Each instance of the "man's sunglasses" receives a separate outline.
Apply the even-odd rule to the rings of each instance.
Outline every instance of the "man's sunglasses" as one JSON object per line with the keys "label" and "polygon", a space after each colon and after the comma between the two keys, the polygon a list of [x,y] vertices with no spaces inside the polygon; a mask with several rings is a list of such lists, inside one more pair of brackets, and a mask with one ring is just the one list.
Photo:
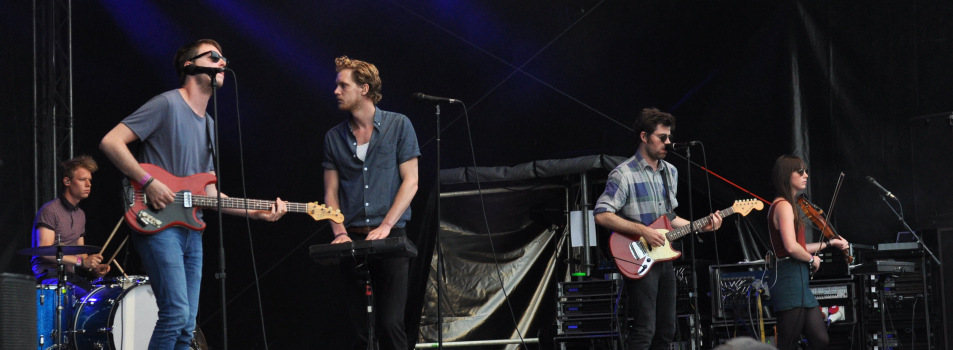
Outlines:
{"label": "man's sunglasses", "polygon": [[669,140],[672,140],[672,135],[670,134],[653,134],[656,135],[660,140],[663,143]]}
{"label": "man's sunglasses", "polygon": [[218,52],[210,50],[197,55],[187,60],[188,61],[193,61],[203,56],[211,54],[210,55],[210,60],[214,63],[218,63],[220,59],[221,60],[225,61],[227,64],[228,60],[225,57],[220,55]]}

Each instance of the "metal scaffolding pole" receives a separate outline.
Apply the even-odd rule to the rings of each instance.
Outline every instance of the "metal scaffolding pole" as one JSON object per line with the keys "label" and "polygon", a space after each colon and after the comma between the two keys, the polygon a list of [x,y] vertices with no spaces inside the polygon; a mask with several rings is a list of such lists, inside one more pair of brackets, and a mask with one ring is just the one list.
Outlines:
{"label": "metal scaffolding pole", "polygon": [[72,44],[71,0],[34,0],[33,5],[34,23],[33,21],[34,57],[33,73],[34,83],[33,140],[34,144],[34,206],[36,207],[57,196],[58,162],[74,156],[73,125]]}

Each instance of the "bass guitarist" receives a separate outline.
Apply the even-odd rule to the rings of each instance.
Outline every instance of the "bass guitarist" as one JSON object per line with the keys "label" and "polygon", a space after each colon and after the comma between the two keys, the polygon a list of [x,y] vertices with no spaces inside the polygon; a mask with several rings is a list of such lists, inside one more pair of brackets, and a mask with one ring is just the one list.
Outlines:
{"label": "bass guitarist", "polygon": [[[116,126],[102,139],[100,148],[130,181],[137,181],[154,209],[161,210],[172,204],[176,194],[165,184],[148,173],[139,163],[153,164],[177,177],[213,172],[213,159],[210,145],[214,144],[213,121],[205,110],[212,93],[212,78],[216,79],[215,87],[221,87],[225,77],[223,70],[227,63],[219,44],[214,40],[202,39],[181,47],[175,55],[175,69],[182,87],[160,94],[150,100]],[[181,226],[171,226],[153,234],[131,233],[133,244],[141,256],[155,295],[159,313],[157,322],[148,349],[188,349],[195,325],[198,308],[203,260],[202,238],[201,231]],[[247,215],[256,219],[275,221],[287,212],[287,205],[278,198],[270,210],[249,210]],[[138,161],[131,153],[127,144],[138,140],[142,142]],[[205,187],[206,195],[216,196],[218,191],[213,182]],[[225,213],[244,216],[247,212],[242,209],[222,209]]]}
{"label": "bass guitarist", "polygon": [[[596,223],[617,233],[643,238],[655,248],[666,244],[665,236],[647,225],[668,214],[672,227],[681,227],[691,224],[687,220],[670,213],[676,208],[677,171],[673,165],[663,160],[667,154],[666,146],[672,143],[672,131],[676,125],[674,116],[654,108],[647,108],[642,110],[634,126],[640,140],[636,154],[623,162],[610,172],[605,191],[598,199],[594,212]],[[625,279],[626,309],[626,321],[623,329],[626,349],[668,349],[676,331],[676,292],[674,268],[671,261],[659,262],[641,279]],[[709,223],[700,231],[713,231],[719,228],[723,222],[718,212],[711,214]]]}

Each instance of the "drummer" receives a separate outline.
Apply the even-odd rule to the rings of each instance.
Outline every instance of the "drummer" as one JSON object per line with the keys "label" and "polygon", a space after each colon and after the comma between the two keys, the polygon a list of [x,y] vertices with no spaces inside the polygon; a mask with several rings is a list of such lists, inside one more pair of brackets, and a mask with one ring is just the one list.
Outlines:
{"label": "drummer", "polygon": [[[90,195],[92,175],[99,167],[91,156],[82,155],[61,163],[64,176],[62,180],[64,188],[63,194],[43,205],[38,211],[33,225],[32,242],[33,247],[51,246],[55,244],[58,236],[62,246],[84,245],[85,225],[85,212],[76,205]],[[104,276],[110,269],[109,264],[103,263],[102,254],[90,254],[64,255],[62,261],[65,266],[67,284],[74,286],[75,295],[79,297],[89,292],[93,288],[88,278]],[[44,284],[58,284],[58,269],[55,255],[48,256],[35,256],[31,259],[32,267],[37,283]]]}

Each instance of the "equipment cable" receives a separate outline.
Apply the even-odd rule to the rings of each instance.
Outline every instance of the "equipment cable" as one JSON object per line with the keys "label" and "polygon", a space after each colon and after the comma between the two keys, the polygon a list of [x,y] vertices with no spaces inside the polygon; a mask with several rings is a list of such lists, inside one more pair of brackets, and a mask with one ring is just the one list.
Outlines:
{"label": "equipment cable", "polygon": [[[481,183],[479,177],[479,171],[475,176],[475,181],[477,186],[477,190],[479,194],[482,216],[490,245],[498,278],[501,285],[501,290],[503,294],[506,304],[509,309],[511,318],[516,332],[524,349],[528,349],[515,317],[515,313],[508,296],[500,267],[498,258],[493,241],[493,234],[490,229],[484,196]],[[467,135],[470,147],[471,158],[474,168],[478,167],[474,150],[475,149],[472,134],[468,113],[468,107],[462,102],[464,113],[464,119],[466,123],[467,131]]]}

